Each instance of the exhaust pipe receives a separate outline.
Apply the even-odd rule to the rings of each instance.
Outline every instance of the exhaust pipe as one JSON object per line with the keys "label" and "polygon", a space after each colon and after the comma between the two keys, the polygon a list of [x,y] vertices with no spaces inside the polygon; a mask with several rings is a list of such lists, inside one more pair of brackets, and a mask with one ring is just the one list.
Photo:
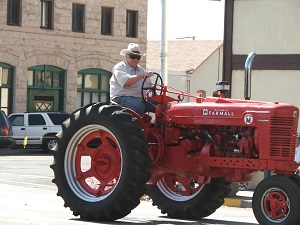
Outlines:
{"label": "exhaust pipe", "polygon": [[253,62],[256,55],[254,52],[250,52],[245,62],[245,72],[244,89],[244,96],[245,100],[250,100],[251,96],[251,67]]}

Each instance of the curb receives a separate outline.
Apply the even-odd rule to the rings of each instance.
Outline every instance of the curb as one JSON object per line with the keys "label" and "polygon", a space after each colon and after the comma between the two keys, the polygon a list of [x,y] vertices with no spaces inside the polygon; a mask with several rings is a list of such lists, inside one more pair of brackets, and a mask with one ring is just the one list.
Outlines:
{"label": "curb", "polygon": [[149,196],[148,196],[144,194],[140,199],[142,201],[149,201],[150,200]]}
{"label": "curb", "polygon": [[225,197],[223,206],[232,207],[248,208],[252,208],[252,202],[251,200],[247,200],[235,198],[226,198]]}
{"label": "curb", "polygon": [[[238,197],[231,197],[229,198],[225,198],[224,201],[223,206],[231,207],[248,208],[252,208],[252,201],[250,200],[241,199]],[[147,201],[151,200],[147,195],[143,195],[140,199],[142,201]]]}

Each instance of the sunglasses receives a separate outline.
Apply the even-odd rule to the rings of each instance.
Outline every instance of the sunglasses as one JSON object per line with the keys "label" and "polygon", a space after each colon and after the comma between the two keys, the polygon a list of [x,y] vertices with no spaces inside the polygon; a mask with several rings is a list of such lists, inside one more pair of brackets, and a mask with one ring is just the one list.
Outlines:
{"label": "sunglasses", "polygon": [[141,56],[137,55],[128,55],[131,59],[135,59],[140,60],[141,58]]}

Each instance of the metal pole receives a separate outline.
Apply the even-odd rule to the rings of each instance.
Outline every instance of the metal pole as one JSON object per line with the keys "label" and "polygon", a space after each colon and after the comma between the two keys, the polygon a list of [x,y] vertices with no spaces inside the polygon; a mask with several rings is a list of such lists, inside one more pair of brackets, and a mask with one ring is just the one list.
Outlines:
{"label": "metal pole", "polygon": [[245,72],[244,89],[244,96],[245,100],[250,100],[251,96],[251,68],[254,58],[255,60],[256,54],[253,52],[251,52],[248,56],[245,63]]}
{"label": "metal pole", "polygon": [[161,42],[161,51],[160,55],[161,59],[161,75],[163,79],[165,85],[168,85],[168,76],[167,57],[167,48],[168,50],[167,41],[167,0],[163,0],[161,1],[162,5],[162,23]]}

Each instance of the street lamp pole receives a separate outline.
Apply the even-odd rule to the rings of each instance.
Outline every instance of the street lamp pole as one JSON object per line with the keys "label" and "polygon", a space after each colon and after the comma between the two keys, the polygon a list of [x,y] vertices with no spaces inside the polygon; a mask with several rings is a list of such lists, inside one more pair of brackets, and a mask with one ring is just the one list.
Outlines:
{"label": "street lamp pole", "polygon": [[165,85],[168,85],[168,75],[167,56],[167,51],[168,47],[167,42],[167,0],[161,0],[162,6],[162,23],[161,42],[161,51],[160,55],[161,59],[161,74]]}

